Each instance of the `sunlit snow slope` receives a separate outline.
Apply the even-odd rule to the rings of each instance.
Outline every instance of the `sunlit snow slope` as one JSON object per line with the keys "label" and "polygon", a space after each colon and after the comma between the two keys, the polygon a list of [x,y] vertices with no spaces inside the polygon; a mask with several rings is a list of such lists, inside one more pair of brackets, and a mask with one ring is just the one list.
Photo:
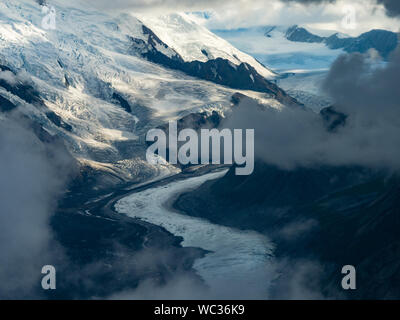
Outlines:
{"label": "sunlit snow slope", "polygon": [[343,51],[342,49],[333,50],[329,48],[323,43],[299,42],[295,42],[288,40],[286,34],[288,26],[267,26],[232,30],[213,30],[216,34],[222,37],[239,49],[255,57],[260,61],[278,71],[284,71],[300,69],[307,70],[328,69],[330,65]]}
{"label": "sunlit snow slope", "polygon": [[[6,84],[0,87],[0,95],[16,106],[16,111],[24,114],[40,125],[51,134],[63,138],[70,150],[81,163],[126,179],[145,171],[163,174],[176,170],[167,164],[162,168],[153,168],[143,161],[145,148],[142,138],[147,129],[163,123],[168,119],[180,117],[191,112],[209,110],[223,110],[230,107],[232,94],[241,90],[229,88],[188,76],[181,72],[172,70],[150,62],[139,55],[132,53],[132,38],[150,41],[149,35],[143,32],[143,23],[131,14],[112,14],[96,11],[78,1],[50,1],[56,12],[56,28],[52,30],[42,29],[43,7],[33,0],[3,0],[0,4],[0,66],[0,80]],[[163,54],[172,55],[175,48],[184,58],[197,59],[199,53],[193,50],[192,32],[188,25],[195,29],[199,36],[196,43],[197,48],[206,48],[212,55],[232,59],[236,57],[252,65],[266,75],[271,73],[252,59],[202,27],[197,27],[181,15],[172,15],[169,19],[174,22],[173,28],[181,30],[180,35],[187,34],[178,47],[176,38],[172,44],[174,48],[157,47]],[[37,94],[39,102],[31,101],[9,90],[18,83],[29,84]],[[151,24],[163,39],[166,35],[157,27],[164,24],[166,17],[158,21],[153,18]],[[242,93],[268,101],[268,95],[247,91]],[[0,111],[0,119],[6,119],[8,115]],[[269,99],[272,105],[279,106],[277,101]]]}

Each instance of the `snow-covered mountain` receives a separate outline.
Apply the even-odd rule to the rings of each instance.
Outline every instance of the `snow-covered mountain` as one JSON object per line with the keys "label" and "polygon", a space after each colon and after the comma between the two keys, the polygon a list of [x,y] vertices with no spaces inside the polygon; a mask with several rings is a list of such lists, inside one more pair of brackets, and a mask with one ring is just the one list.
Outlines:
{"label": "snow-covered mountain", "polygon": [[206,62],[212,59],[221,58],[226,59],[237,65],[243,62],[247,63],[254,67],[259,74],[268,79],[274,78],[277,75],[272,71],[261,64],[253,57],[239,50],[227,41],[223,39],[197,23],[188,15],[182,14],[172,14],[158,17],[150,16],[142,16],[141,20],[159,36],[161,40],[180,54],[185,61],[196,61]]}
{"label": "snow-covered mountain", "polygon": [[5,0],[0,3],[0,99],[1,105],[0,120],[6,121],[10,110],[21,113],[39,125],[50,134],[62,138],[71,152],[81,164],[107,173],[112,181],[131,180],[141,175],[152,176],[169,173],[178,170],[166,163],[164,167],[153,167],[144,161],[145,145],[142,138],[147,129],[159,125],[172,118],[179,118],[189,113],[216,110],[222,112],[232,106],[231,98],[237,91],[280,108],[283,101],[293,101],[284,92],[266,79],[276,75],[248,55],[240,51],[203,27],[197,25],[183,14],[154,18],[146,17],[141,20],[128,13],[114,15],[97,11],[77,1],[64,2],[57,0],[51,2],[56,14],[56,29],[46,29],[42,28],[42,21],[48,12],[34,0],[11,1]]}
{"label": "snow-covered mountain", "polygon": [[287,29],[285,36],[288,40],[296,42],[318,43],[322,43],[331,49],[343,49],[345,52],[350,53],[355,52],[364,53],[371,49],[375,49],[379,54],[382,57],[386,59],[391,52],[398,46],[398,34],[390,31],[376,29],[363,33],[357,37],[352,37],[336,32],[328,36],[321,36],[311,33],[306,29],[295,25]]}
{"label": "snow-covered mountain", "polygon": [[271,26],[225,30],[214,30],[215,33],[222,37],[241,50],[253,56],[276,71],[281,74],[275,78],[277,84],[300,102],[312,108],[317,112],[331,103],[329,99],[322,91],[320,87],[327,71],[334,60],[341,54],[355,52],[364,53],[371,49],[375,49],[381,57],[386,58],[395,48],[398,42],[396,33],[383,30],[372,30],[357,37],[351,37],[334,31],[314,29],[310,30],[297,25],[292,26]]}
{"label": "snow-covered mountain", "polygon": [[324,33],[320,36],[305,34],[301,41],[292,41],[288,39],[288,26],[267,26],[263,27],[245,28],[233,30],[214,30],[214,32],[228,41],[241,50],[254,56],[258,60],[279,72],[279,76],[275,80],[278,85],[299,101],[318,112],[321,109],[330,105],[330,101],[321,91],[320,85],[331,63],[341,54],[345,52],[341,49],[337,49],[333,50],[327,47],[324,43],[315,41],[315,37],[320,37],[328,35]]}

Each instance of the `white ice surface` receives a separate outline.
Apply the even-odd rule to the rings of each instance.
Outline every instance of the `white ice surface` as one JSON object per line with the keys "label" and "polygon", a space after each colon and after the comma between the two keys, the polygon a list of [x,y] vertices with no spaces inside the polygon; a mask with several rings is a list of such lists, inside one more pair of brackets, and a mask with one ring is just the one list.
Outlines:
{"label": "white ice surface", "polygon": [[194,268],[211,289],[211,296],[237,298],[267,298],[270,283],[274,276],[272,260],[273,245],[266,237],[258,233],[250,231],[243,231],[211,223],[203,219],[192,217],[175,212],[166,208],[165,203],[179,194],[196,188],[208,180],[219,178],[225,174],[225,171],[207,174],[202,176],[174,182],[163,186],[151,188],[131,195],[119,200],[115,207],[118,212],[161,226],[175,235],[183,237],[183,247],[198,247],[211,251],[203,258],[196,260]]}
{"label": "white ice surface", "polygon": [[[22,105],[17,109],[40,124],[51,133],[62,137],[71,151],[77,158],[86,159],[88,164],[103,162],[107,166],[110,158],[119,158],[116,142],[134,143],[139,135],[136,131],[136,124],[150,124],[154,127],[171,119],[175,119],[191,112],[218,110],[223,111],[231,107],[231,96],[239,91],[187,76],[180,72],[174,71],[149,62],[130,52],[131,44],[128,36],[145,40],[149,37],[143,33],[141,21],[131,14],[97,11],[85,2],[76,0],[66,1],[56,0],[49,2],[56,9],[56,30],[46,30],[42,28],[43,9],[33,0],[1,0],[0,5],[0,63],[16,70],[23,70],[19,77],[32,81],[33,85],[38,88],[46,106],[74,128],[71,132],[62,129],[53,124],[45,115],[46,108],[41,109],[20,101]],[[251,58],[228,45],[224,54],[225,40],[219,38],[207,30],[194,25],[204,35],[203,42],[213,38],[213,45],[219,48],[218,54],[222,56],[235,53],[246,61]],[[184,19],[176,22],[182,24],[180,34],[187,32],[187,38],[181,38],[180,50],[190,50],[192,32],[185,30],[188,22]],[[115,101],[109,100],[113,92],[117,92],[127,100],[133,109],[132,113],[128,113]],[[19,99],[2,90],[2,94],[13,102]],[[245,93],[263,100],[265,95],[253,92]],[[66,86],[65,77],[71,85]],[[274,99],[271,104],[279,105]]]}

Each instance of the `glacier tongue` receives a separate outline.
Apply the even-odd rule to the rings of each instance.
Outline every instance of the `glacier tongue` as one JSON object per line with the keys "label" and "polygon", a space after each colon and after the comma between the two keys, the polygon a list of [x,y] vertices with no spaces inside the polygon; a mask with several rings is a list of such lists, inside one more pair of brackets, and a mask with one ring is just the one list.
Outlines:
{"label": "glacier tongue", "polygon": [[143,190],[123,198],[116,203],[115,208],[118,212],[161,226],[174,234],[183,238],[182,245],[186,247],[200,247],[209,251],[203,258],[196,260],[194,268],[204,280],[209,289],[206,293],[207,297],[222,299],[263,299],[268,298],[269,289],[277,275],[273,257],[274,245],[266,236],[250,231],[244,231],[218,225],[203,219],[184,215],[169,209],[166,205],[171,199],[181,193],[198,187],[206,181],[222,177],[227,172],[225,170],[220,172],[214,172],[198,177],[192,177],[185,180]]}

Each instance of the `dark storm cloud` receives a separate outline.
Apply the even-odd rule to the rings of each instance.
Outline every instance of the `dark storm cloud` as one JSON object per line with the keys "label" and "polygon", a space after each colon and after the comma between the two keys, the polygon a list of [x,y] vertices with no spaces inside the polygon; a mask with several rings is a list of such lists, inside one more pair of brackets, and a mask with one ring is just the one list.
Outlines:
{"label": "dark storm cloud", "polygon": [[262,106],[253,100],[249,99],[244,99],[221,126],[233,129],[254,129],[255,133],[255,158],[263,160],[268,163],[277,165],[286,169],[292,169],[298,166],[313,165],[319,162],[323,162],[325,155],[320,151],[322,142],[328,138],[318,114],[300,109],[284,108],[280,111],[269,107]]}
{"label": "dark storm cloud", "polygon": [[290,300],[319,300],[328,299],[331,297],[322,294],[320,289],[321,287],[321,281],[324,276],[324,266],[318,261],[302,259],[292,259],[284,258],[282,259],[278,259],[272,262],[279,275],[274,281],[274,285],[269,294],[269,299]]}
{"label": "dark storm cloud", "polygon": [[[106,298],[113,300],[142,300],[151,299],[155,300],[176,299],[180,300],[197,299],[242,299],[247,298],[261,299],[265,298],[266,292],[263,290],[258,290],[252,287],[242,287],[238,288],[238,284],[234,280],[230,283],[224,282],[224,285],[215,286],[215,282],[211,287],[199,276],[190,270],[186,270],[180,269],[170,273],[161,282],[159,276],[153,277],[149,277],[150,271],[156,271],[161,261],[163,265],[174,265],[174,259],[176,262],[176,254],[171,249],[163,248],[162,250],[147,248],[142,251],[134,254],[125,255],[127,258],[118,263],[116,272],[132,272],[143,275],[139,281],[139,285],[135,288],[112,293]],[[261,272],[260,279],[265,278],[265,272],[277,273],[274,265],[271,269],[255,270],[252,272]],[[159,273],[153,272],[157,275]]]}
{"label": "dark storm cloud", "polygon": [[108,299],[113,300],[169,300],[206,299],[210,299],[210,293],[207,287],[198,279],[192,275],[188,274],[183,274],[179,275],[176,275],[163,284],[160,283],[151,279],[147,279],[141,282],[137,288],[132,290],[127,290],[115,293],[108,297]]}
{"label": "dark storm cloud", "polygon": [[49,224],[49,220],[55,207],[57,199],[63,189],[68,170],[69,160],[57,146],[52,146],[52,150],[48,150],[25,125],[23,120],[9,118],[0,122],[0,254],[0,298],[32,298],[37,297],[38,288],[40,288],[41,269],[44,265],[53,264],[62,254],[54,240]]}

